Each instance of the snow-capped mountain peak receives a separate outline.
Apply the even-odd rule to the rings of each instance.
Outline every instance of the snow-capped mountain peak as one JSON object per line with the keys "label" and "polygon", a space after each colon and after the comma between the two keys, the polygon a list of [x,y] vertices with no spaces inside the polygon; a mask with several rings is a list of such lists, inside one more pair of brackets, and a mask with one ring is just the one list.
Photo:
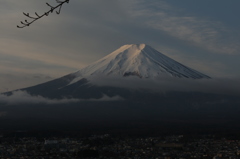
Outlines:
{"label": "snow-capped mountain peak", "polygon": [[201,73],[183,65],[172,59],[159,52],[151,47],[145,44],[132,44],[128,45],[124,45],[110,54],[95,62],[82,69],[73,75],[80,77],[86,77],[94,75],[105,75],[110,76],[115,75],[123,77],[130,76],[137,76],[141,78],[152,78],[164,76],[168,75],[174,77],[199,79],[204,78],[211,78]]}
{"label": "snow-capped mountain peak", "polygon": [[[166,56],[149,46],[144,44],[132,44],[130,45],[125,45],[108,55],[97,61],[78,71],[79,72],[72,73],[57,79],[31,87],[21,89],[21,91],[25,91],[32,95],[47,97],[51,99],[74,98],[80,98],[87,99],[96,98],[98,99],[104,97],[105,94],[110,97],[116,96],[125,97],[123,98],[133,95],[131,98],[138,94],[142,94],[142,89],[149,91],[161,93],[167,91],[184,90],[186,85],[181,86],[186,82],[197,84],[193,79],[211,78],[207,76],[181,64]],[[188,78],[191,80],[179,80],[179,78]],[[6,92],[7,95],[12,95],[14,92]],[[138,93],[134,94],[131,90],[136,90]],[[132,78],[128,76],[134,76]]]}

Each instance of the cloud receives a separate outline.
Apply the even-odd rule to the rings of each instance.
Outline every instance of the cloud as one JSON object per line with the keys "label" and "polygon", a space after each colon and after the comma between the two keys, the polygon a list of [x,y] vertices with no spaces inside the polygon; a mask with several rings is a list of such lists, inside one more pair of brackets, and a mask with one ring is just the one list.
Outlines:
{"label": "cloud", "polygon": [[238,46],[239,41],[239,37],[235,36],[238,31],[234,31],[233,29],[229,28],[221,22],[216,21],[205,18],[206,19],[190,15],[186,16],[182,14],[180,9],[171,6],[164,1],[154,1],[150,3],[151,7],[147,4],[146,0],[139,0],[135,1],[133,0],[134,4],[133,10],[131,10],[131,14],[136,18],[141,18],[143,22],[146,25],[152,28],[157,30],[162,31],[173,37],[183,40],[191,44],[207,49],[216,53],[229,54],[239,54],[240,47]]}
{"label": "cloud", "polygon": [[223,78],[203,79],[194,79],[178,78],[172,77],[165,75],[167,76],[162,76],[158,78],[152,79],[141,79],[137,77],[129,77],[117,78],[113,76],[111,77],[112,76],[105,77],[107,76],[99,77],[99,75],[96,79],[94,76],[88,78],[92,84],[94,84],[100,86],[108,86],[119,87],[142,90],[140,89],[143,89],[163,93],[171,91],[190,92],[198,92],[209,93],[235,95],[239,96],[240,94],[240,78],[230,79]]}
{"label": "cloud", "polygon": [[[99,86],[110,86],[115,87],[126,88],[130,90],[138,90],[146,92],[159,93],[166,93],[170,91],[187,92],[198,92],[219,94],[239,96],[240,94],[240,78],[236,79],[222,79],[218,78],[212,79],[205,79],[197,80],[181,78],[175,78],[166,76],[164,77],[153,79],[141,79],[137,77],[133,77],[117,78],[109,76],[97,77],[91,76],[91,78],[88,78],[91,84]],[[104,94],[101,98],[97,99],[92,98],[88,99],[65,98],[61,99],[53,99],[45,98],[41,96],[33,96],[25,91],[19,91],[14,91],[12,95],[8,96],[0,93],[0,103],[11,105],[22,104],[61,104],[83,102],[90,102],[113,101],[119,101],[124,100],[121,96],[116,96],[110,97]]]}
{"label": "cloud", "polygon": [[14,91],[12,95],[10,96],[0,94],[0,102],[5,103],[9,104],[7,105],[24,104],[57,104],[74,103],[86,101],[92,102],[93,101],[117,101],[122,100],[124,99],[118,96],[110,97],[106,95],[103,95],[102,98],[96,99],[93,98],[89,99],[83,99],[65,98],[59,100],[57,99],[51,99],[45,98],[41,96],[33,96],[29,94],[25,91]]}

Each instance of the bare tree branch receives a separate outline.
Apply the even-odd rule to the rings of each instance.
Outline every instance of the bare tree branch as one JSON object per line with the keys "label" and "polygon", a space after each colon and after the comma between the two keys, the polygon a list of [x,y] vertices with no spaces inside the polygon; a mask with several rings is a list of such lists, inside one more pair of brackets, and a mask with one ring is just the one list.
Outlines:
{"label": "bare tree branch", "polygon": [[35,11],[35,16],[31,16],[29,13],[25,13],[23,12],[24,15],[30,19],[31,19],[31,21],[25,20],[20,22],[22,25],[21,26],[17,25],[17,28],[23,28],[27,26],[29,26],[36,21],[41,18],[45,16],[48,16],[51,12],[52,14],[54,10],[57,9],[59,9],[56,12],[56,14],[60,14],[62,7],[63,4],[65,3],[69,3],[70,0],[57,0],[55,1],[59,4],[57,6],[53,6],[48,3],[46,3],[50,8],[50,10],[41,15],[40,15],[36,12]]}

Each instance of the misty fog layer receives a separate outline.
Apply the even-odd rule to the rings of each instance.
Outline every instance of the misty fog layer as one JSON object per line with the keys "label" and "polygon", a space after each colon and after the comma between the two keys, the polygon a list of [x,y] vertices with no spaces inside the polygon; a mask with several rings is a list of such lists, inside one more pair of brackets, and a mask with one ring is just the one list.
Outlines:
{"label": "misty fog layer", "polygon": [[[138,77],[126,77],[122,78],[111,76],[101,76],[89,76],[87,80],[88,80],[88,84],[94,85],[100,87],[106,86],[111,87],[116,87],[135,90],[144,90],[157,93],[166,93],[171,91],[184,92],[199,92],[206,93],[221,94],[239,96],[240,94],[240,84],[239,79],[222,79],[218,78],[214,79],[203,79],[197,80],[182,78],[164,77],[153,79],[142,79]],[[101,98],[97,99],[93,98],[86,99],[70,98],[62,97],[62,99],[51,99],[43,97],[39,95],[32,96],[28,92],[19,90],[13,92],[11,96],[3,95],[5,94],[0,94],[0,102],[10,104],[21,104],[25,103],[34,104],[60,104],[85,101],[114,101],[125,100],[120,96],[116,95],[112,97],[107,96],[103,93]]]}
{"label": "misty fog layer", "polygon": [[108,101],[123,100],[121,97],[117,96],[112,97],[108,97],[108,96],[103,94],[102,98],[96,99],[90,98],[92,99],[80,99],[70,98],[56,99],[51,99],[45,98],[41,96],[33,96],[26,92],[27,91],[22,91],[18,90],[20,91],[14,91],[12,95],[11,96],[3,95],[5,94],[0,94],[0,103],[6,103],[10,105],[19,104],[56,104],[73,103],[84,101]]}
{"label": "misty fog layer", "polygon": [[107,86],[120,87],[134,89],[147,89],[155,91],[164,93],[170,91],[191,92],[193,91],[207,93],[225,94],[234,95],[240,95],[240,79],[215,78],[213,79],[198,79],[178,78],[166,76],[162,76],[161,78],[150,79],[146,79],[137,77],[126,77],[122,78],[111,76],[101,76],[97,75],[99,76],[91,76],[87,79],[89,80],[91,84],[101,86]]}

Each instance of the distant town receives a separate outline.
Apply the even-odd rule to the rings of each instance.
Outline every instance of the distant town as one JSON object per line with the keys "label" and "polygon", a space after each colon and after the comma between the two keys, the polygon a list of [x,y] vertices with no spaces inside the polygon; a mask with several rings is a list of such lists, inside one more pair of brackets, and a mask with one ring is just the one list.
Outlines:
{"label": "distant town", "polygon": [[104,159],[224,159],[236,159],[240,158],[240,140],[232,140],[224,138],[220,138],[213,135],[203,135],[195,137],[180,135],[175,135],[160,137],[128,137],[114,136],[107,134],[102,135],[93,135],[86,137],[28,137],[8,136],[0,135],[0,159],[75,159],[86,158],[91,159],[95,159],[99,158]]}

